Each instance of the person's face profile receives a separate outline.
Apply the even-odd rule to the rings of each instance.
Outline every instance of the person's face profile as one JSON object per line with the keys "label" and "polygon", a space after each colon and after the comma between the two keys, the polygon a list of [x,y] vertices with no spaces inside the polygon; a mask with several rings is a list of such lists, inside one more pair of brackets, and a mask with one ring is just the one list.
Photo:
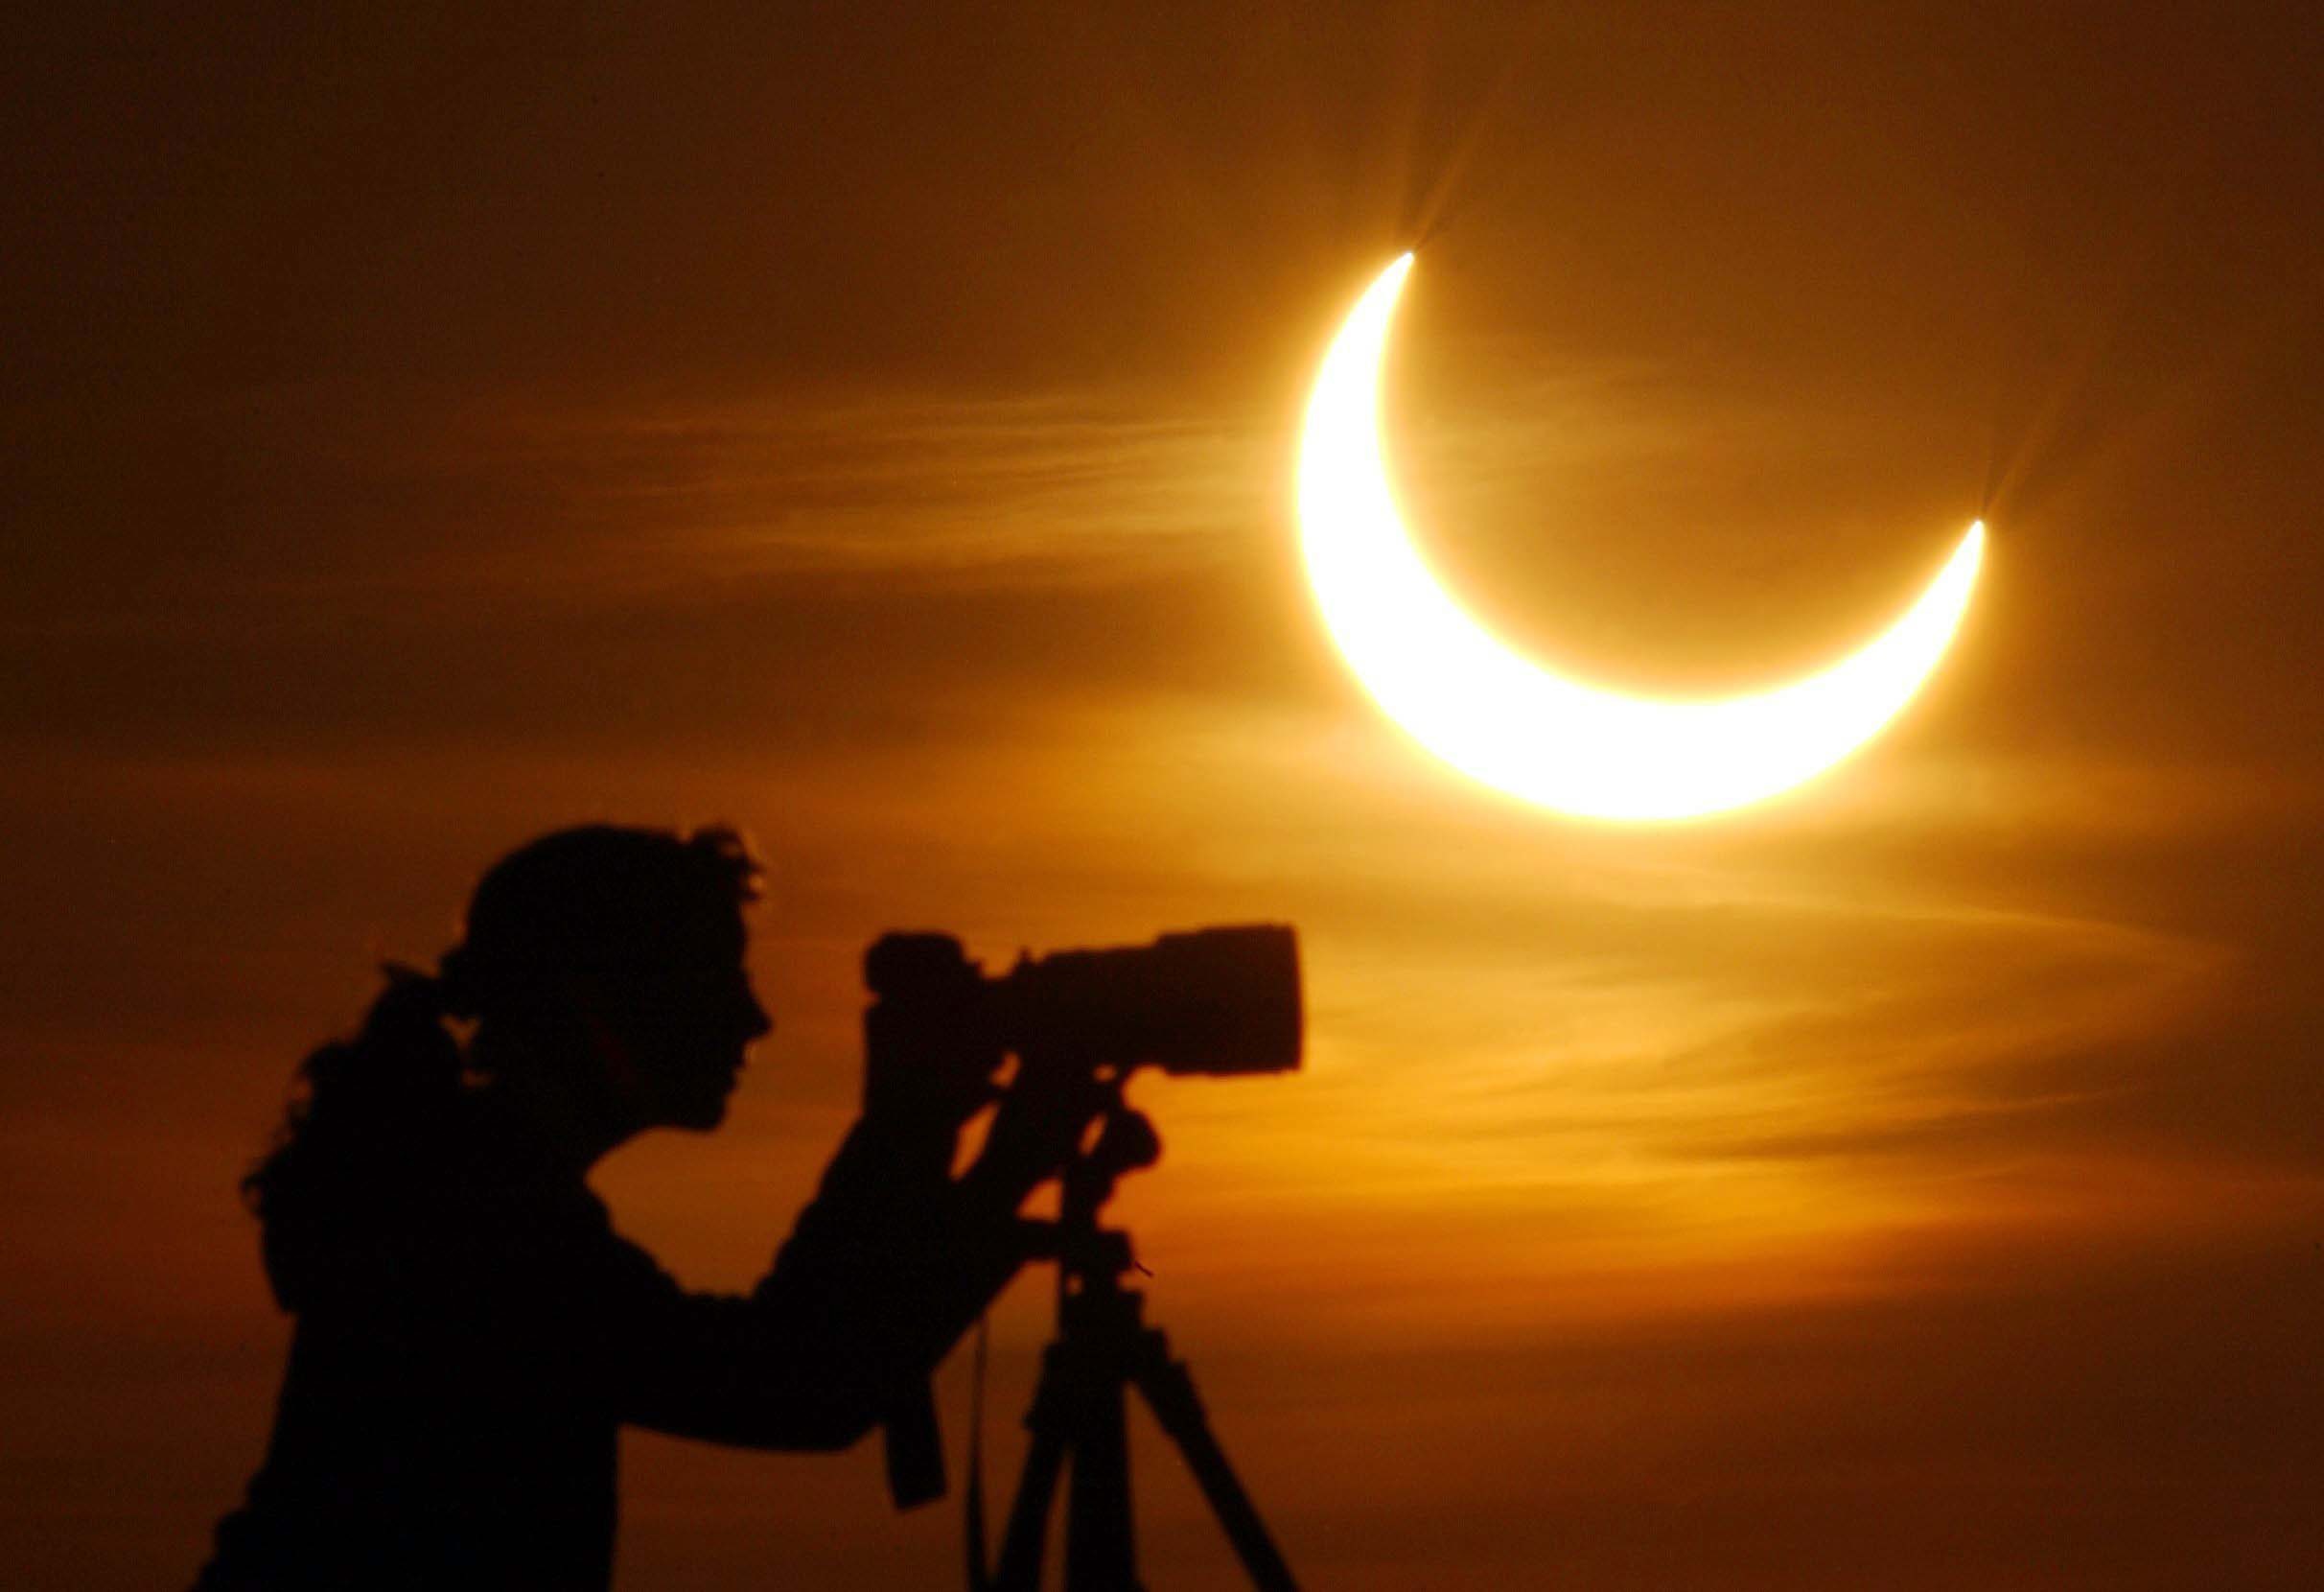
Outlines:
{"label": "person's face profile", "polygon": [[665,966],[643,969],[612,991],[607,1017],[618,1044],[616,1085],[634,1093],[633,1112],[642,1124],[706,1131],[721,1124],[751,1043],[773,1030],[773,1023],[753,988],[743,958],[743,937],[738,919],[731,932],[690,947]]}

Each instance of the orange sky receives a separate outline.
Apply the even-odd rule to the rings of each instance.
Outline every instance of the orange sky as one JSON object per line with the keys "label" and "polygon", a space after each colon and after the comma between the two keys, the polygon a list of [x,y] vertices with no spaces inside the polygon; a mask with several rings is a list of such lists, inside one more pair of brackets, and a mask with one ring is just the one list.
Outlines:
{"label": "orange sky", "polygon": [[[622,1225],[700,1285],[747,1284],[806,1194],[855,1089],[856,955],[884,927],[949,926],[988,959],[1220,921],[1291,920],[1306,950],[1312,1048],[1295,1078],[1140,1083],[1170,1153],[1120,1201],[1231,1451],[1306,1580],[1323,1587],[2309,1587],[2324,1573],[2324,1202],[2319,489],[2324,183],[2308,32],[2289,8],[1223,7],[1011,8],[947,25],[873,8],[349,18],[9,23],[0,538],[0,1135],[12,1409],[0,1580],[124,1589],[185,1580],[261,1452],[283,1341],[233,1189],[302,1050],[358,1017],[379,957],[432,954],[479,867],[528,833],[576,819],[741,823],[774,864],[754,961],[779,1020],[718,1136],[641,1142],[598,1178]],[[1894,614],[1976,513],[1994,528],[1986,577],[1952,657],[1893,731],[1811,788],[1727,820],[1633,831],[1534,813],[1422,759],[1342,673],[1301,589],[1288,511],[1293,425],[1313,363],[1358,286],[1425,232],[1390,369],[1399,466],[1432,556],[1475,609],[1536,653],[1642,690],[1727,689],[1824,659]],[[621,1586],[940,1584],[958,1574],[954,1510],[889,1517],[875,1460],[750,1456],[629,1439]],[[1143,1549],[1155,1588],[1222,1583],[1224,1554],[1172,1460],[1142,1448]],[[1006,1465],[1045,1320],[1031,1279],[999,1317],[992,1414]],[[966,1384],[941,1384],[957,1453]]]}

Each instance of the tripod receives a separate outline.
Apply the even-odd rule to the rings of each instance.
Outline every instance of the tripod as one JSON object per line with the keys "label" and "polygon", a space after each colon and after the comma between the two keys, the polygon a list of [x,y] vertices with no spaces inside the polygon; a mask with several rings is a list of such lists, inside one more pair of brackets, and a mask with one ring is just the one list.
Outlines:
{"label": "tripod", "polygon": [[[1025,1422],[1032,1436],[989,1592],[1038,1592],[1055,1492],[1070,1460],[1071,1470],[1065,1542],[1065,1592],[1138,1592],[1127,1430],[1127,1391],[1134,1387],[1183,1457],[1253,1585],[1263,1592],[1296,1592],[1293,1578],[1213,1434],[1186,1364],[1172,1357],[1165,1334],[1143,1321],[1144,1295],[1122,1286],[1123,1276],[1135,1265],[1127,1232],[1099,1226],[1098,1213],[1120,1173],[1156,1159],[1160,1144],[1144,1116],[1117,1108],[1092,1149],[1068,1171],[1055,1239],[1059,1271],[1057,1336],[1044,1351],[1042,1371]],[[982,1579],[982,1543],[972,1537],[972,1577]]]}

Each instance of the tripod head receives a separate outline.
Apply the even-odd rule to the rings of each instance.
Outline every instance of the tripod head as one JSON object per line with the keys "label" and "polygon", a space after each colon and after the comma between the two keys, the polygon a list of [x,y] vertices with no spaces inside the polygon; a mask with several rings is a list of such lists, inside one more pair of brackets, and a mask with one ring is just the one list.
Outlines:
{"label": "tripod head", "polygon": [[1121,1100],[1118,1078],[1104,1080],[1112,1095],[1095,1137],[1065,1170],[1059,1217],[1035,1227],[1036,1256],[1058,1261],[1057,1333],[1043,1354],[1043,1371],[1025,1423],[1031,1437],[997,1565],[987,1568],[979,1440],[972,1431],[966,1553],[971,1592],[1035,1592],[1040,1583],[1050,1512],[1062,1476],[1071,1469],[1065,1545],[1067,1592],[1135,1592],[1141,1583],[1136,1572],[1126,1405],[1129,1393],[1138,1393],[1187,1463],[1253,1584],[1263,1592],[1296,1592],[1290,1571],[1218,1442],[1186,1365],[1172,1354],[1165,1334],[1145,1320],[1145,1295],[1123,1285],[1124,1275],[1138,1267],[1127,1231],[1101,1225],[1100,1216],[1121,1176],[1157,1161],[1161,1143],[1150,1120]]}
{"label": "tripod head", "polygon": [[1161,1141],[1149,1117],[1126,1105],[1117,1080],[1110,1084],[1111,1099],[1102,1114],[1097,1137],[1065,1170],[1062,1179],[1060,1213],[1057,1221],[1027,1224],[1034,1258],[1055,1260],[1059,1264],[1060,1300],[1099,1288],[1114,1290],[1124,1275],[1138,1266],[1127,1231],[1101,1226],[1100,1217],[1121,1176],[1152,1165],[1160,1159]]}

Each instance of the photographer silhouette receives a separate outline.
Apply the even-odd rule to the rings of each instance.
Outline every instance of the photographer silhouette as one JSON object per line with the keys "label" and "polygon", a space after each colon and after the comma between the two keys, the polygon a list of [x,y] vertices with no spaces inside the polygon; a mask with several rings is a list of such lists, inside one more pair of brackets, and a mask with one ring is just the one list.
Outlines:
{"label": "photographer silhouette", "polygon": [[[431,974],[395,967],[358,1035],[310,1055],[279,1144],[245,1181],[275,1298],[296,1320],[271,1442],[243,1507],[224,1519],[197,1588],[604,1588],[610,1580],[616,1519],[616,1439],[623,1422],[728,1444],[835,1451],[888,1424],[892,1481],[902,1503],[941,1491],[927,1401],[927,1374],[1028,1255],[1022,1200],[1072,1159],[1101,1098],[1063,1089],[1004,1094],[979,1159],[957,1179],[951,1172],[959,1129],[994,1097],[988,1058],[947,1053],[987,1042],[941,1019],[874,1027],[867,1104],[770,1273],[748,1297],[688,1293],[614,1229],[583,1178],[605,1153],[650,1127],[715,1128],[750,1043],[772,1029],[744,972],[744,914],[758,870],[737,835],[591,826],[544,835],[495,864],[474,892],[462,938]],[[474,1021],[464,1045],[450,1021]]]}

